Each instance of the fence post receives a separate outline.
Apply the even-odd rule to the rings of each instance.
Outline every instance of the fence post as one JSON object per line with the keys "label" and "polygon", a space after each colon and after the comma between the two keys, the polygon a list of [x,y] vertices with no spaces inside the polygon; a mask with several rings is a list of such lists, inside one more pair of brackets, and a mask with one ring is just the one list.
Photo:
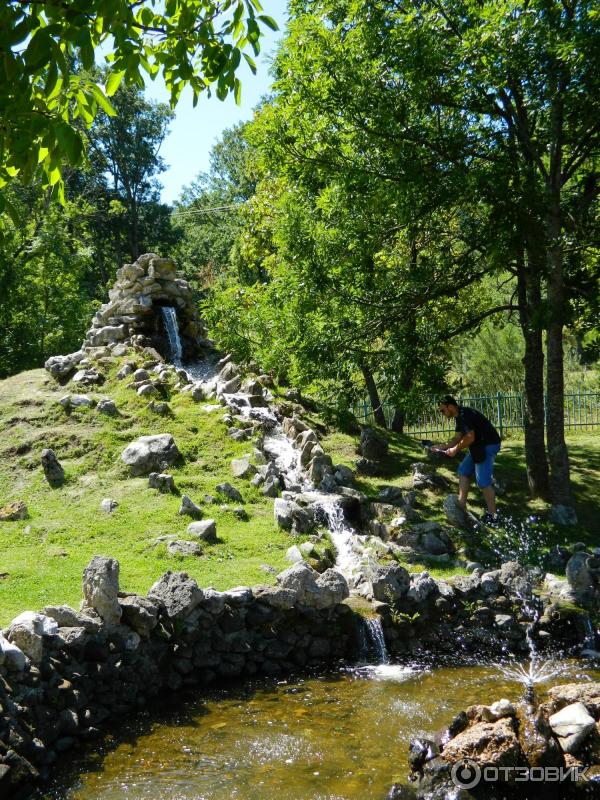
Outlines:
{"label": "fence post", "polygon": [[496,396],[497,406],[497,425],[499,433],[502,439],[503,433],[503,410],[502,393],[498,391]]}

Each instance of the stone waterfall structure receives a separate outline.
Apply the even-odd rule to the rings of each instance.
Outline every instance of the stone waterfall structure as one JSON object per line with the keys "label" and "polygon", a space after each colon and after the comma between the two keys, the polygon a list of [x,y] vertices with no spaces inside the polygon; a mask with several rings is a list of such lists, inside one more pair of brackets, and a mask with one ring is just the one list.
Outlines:
{"label": "stone waterfall structure", "polygon": [[[115,356],[120,354],[114,349],[123,346],[123,353],[127,346],[151,347],[167,360],[173,357],[167,321],[176,322],[181,345],[181,353],[177,356],[182,362],[191,361],[199,357],[212,344],[205,339],[205,328],[198,314],[191,287],[173,260],[150,253],[140,256],[133,264],[126,264],[117,271],[117,280],[109,292],[109,301],[101,306],[96,313],[80,350],[68,355],[52,356],[45,364],[46,369],[57,379],[67,378],[91,354],[101,355],[103,350],[111,350]],[[163,309],[172,309],[166,314]]]}
{"label": "stone waterfall structure", "polygon": [[100,347],[118,343],[134,344],[155,347],[163,356],[168,354],[168,339],[161,311],[161,307],[172,307],[176,315],[184,360],[190,359],[198,355],[199,343],[205,333],[204,327],[197,313],[190,286],[172,260],[149,253],[141,256],[132,264],[126,264],[118,270],[116,283],[109,292],[109,302],[101,306],[95,315],[84,342],[84,347]]}

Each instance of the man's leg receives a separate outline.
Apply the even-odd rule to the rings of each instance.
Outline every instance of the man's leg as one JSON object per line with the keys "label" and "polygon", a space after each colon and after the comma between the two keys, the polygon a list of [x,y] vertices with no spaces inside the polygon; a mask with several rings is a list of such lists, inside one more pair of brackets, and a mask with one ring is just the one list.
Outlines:
{"label": "man's leg", "polygon": [[471,478],[467,476],[463,475],[459,475],[459,486],[458,503],[460,507],[466,510],[467,499],[471,483]]}
{"label": "man's leg", "polygon": [[486,503],[488,512],[495,517],[496,511],[496,496],[494,487],[491,485],[481,489],[481,491]]}

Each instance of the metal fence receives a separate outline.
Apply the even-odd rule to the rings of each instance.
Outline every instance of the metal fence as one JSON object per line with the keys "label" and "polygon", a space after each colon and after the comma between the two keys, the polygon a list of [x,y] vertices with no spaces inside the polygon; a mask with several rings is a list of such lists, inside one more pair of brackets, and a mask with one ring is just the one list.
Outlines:
{"label": "metal fence", "polygon": [[[494,395],[461,396],[457,398],[461,405],[469,406],[482,412],[495,426],[504,438],[509,431],[524,430],[525,407],[524,396],[519,393],[503,393],[499,392]],[[581,391],[565,394],[565,427],[570,430],[600,428],[600,392]],[[438,397],[428,396],[425,410],[413,416],[408,413],[404,429],[405,433],[415,436],[425,436],[450,433],[454,431],[454,420],[446,420],[438,411]],[[353,412],[359,421],[373,423],[374,419],[370,403],[366,400],[352,407]],[[384,403],[383,408],[388,427],[391,423],[395,409]],[[546,408],[547,394],[544,399]]]}

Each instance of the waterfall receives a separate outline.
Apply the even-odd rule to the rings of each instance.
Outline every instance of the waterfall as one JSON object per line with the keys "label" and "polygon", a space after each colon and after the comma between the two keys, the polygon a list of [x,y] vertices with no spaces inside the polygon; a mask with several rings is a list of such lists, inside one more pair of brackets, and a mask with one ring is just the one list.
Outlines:
{"label": "waterfall", "polygon": [[590,618],[588,614],[582,614],[581,617],[584,629],[584,638],[583,649],[589,651],[596,651],[596,634]]}
{"label": "waterfall", "polygon": [[182,367],[182,347],[179,335],[177,319],[175,308],[171,307],[161,307],[161,313],[168,339],[169,345],[171,362],[177,367]]}
{"label": "waterfall", "polygon": [[365,617],[364,622],[368,640],[375,655],[378,664],[389,664],[389,656],[386,647],[381,619],[378,617]]}

